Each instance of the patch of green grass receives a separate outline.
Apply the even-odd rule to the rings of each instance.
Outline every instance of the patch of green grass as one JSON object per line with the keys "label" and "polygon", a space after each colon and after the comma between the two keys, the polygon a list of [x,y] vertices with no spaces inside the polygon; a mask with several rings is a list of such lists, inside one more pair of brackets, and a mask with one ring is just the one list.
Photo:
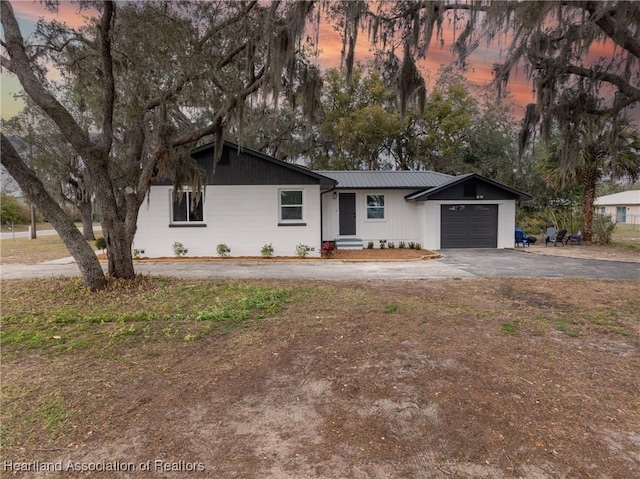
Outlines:
{"label": "patch of green grass", "polygon": [[628,336],[629,332],[623,327],[620,324],[619,318],[620,314],[618,311],[594,309],[596,310],[586,311],[582,316],[585,321],[594,326],[598,327],[598,330],[607,333],[611,332],[612,333]]}
{"label": "patch of green grass", "polygon": [[506,322],[501,324],[501,331],[504,333],[509,334],[513,334],[517,332],[518,328],[517,324],[515,324],[511,322]]}
{"label": "patch of green grass", "polygon": [[612,241],[617,242],[628,244],[633,244],[640,245],[640,225],[623,224],[617,223],[612,234]]}
{"label": "patch of green grass", "polygon": [[640,253],[640,225],[617,224],[612,234],[612,241],[610,245],[611,247],[624,249],[633,252]]}
{"label": "patch of green grass", "polygon": [[70,416],[69,408],[64,398],[55,394],[45,394],[39,398],[37,407],[35,413],[39,419],[45,432],[50,440],[52,440],[59,436],[61,431],[64,427]]}
{"label": "patch of green grass", "polygon": [[240,322],[244,320],[248,317],[248,310],[242,309],[237,309],[229,305],[222,304],[218,305],[214,305],[211,309],[199,312],[196,317],[196,320],[201,321],[206,321],[221,322],[225,321],[236,322]]}
{"label": "patch of green grass", "polygon": [[[73,352],[84,348],[107,351],[132,341],[154,341],[168,338],[177,340],[188,335],[190,341],[216,330],[227,332],[250,319],[261,319],[275,314],[285,306],[291,296],[291,289],[209,281],[196,281],[185,283],[174,279],[141,277],[133,281],[112,281],[104,291],[91,293],[75,279],[41,279],[36,281],[7,282],[3,292],[3,322],[0,334],[0,344],[25,349],[41,349],[59,353]],[[194,322],[206,323],[195,327],[193,331],[184,332]]]}
{"label": "patch of green grass", "polygon": [[608,326],[615,325],[615,318],[617,315],[617,313],[613,311],[604,312],[600,311],[590,311],[592,312],[587,312],[582,316],[585,320],[594,325]]}
{"label": "patch of green grass", "polygon": [[634,252],[640,253],[640,244],[635,243],[619,242],[613,241],[610,246],[627,250]]}
{"label": "patch of green grass", "polygon": [[555,329],[565,334],[570,337],[579,337],[579,332],[574,328],[570,324],[565,318],[556,318],[554,321],[554,325]]}
{"label": "patch of green grass", "polygon": [[391,303],[385,307],[384,312],[384,313],[389,314],[396,313],[398,310],[398,304],[394,302]]}
{"label": "patch of green grass", "polygon": [[265,314],[274,314],[280,309],[291,295],[291,290],[287,289],[278,289],[259,287],[249,291],[248,295],[242,298],[241,302],[242,306],[248,310],[253,310]]}
{"label": "patch of green grass", "polygon": [[2,437],[3,447],[9,447],[15,444],[20,436],[25,433],[24,428],[28,426],[37,430],[43,444],[53,441],[63,433],[70,423],[73,413],[64,397],[57,392],[41,394],[36,397],[34,391],[25,390],[13,396],[9,391],[3,391],[3,420],[0,424],[0,433]]}

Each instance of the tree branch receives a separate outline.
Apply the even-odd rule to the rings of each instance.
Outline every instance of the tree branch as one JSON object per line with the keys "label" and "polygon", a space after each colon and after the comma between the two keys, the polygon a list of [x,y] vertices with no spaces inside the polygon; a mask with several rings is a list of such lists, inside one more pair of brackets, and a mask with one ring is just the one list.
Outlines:
{"label": "tree branch", "polygon": [[6,57],[4,55],[0,55],[0,65],[4,68],[13,73],[12,64],[10,60]]}
{"label": "tree branch", "polygon": [[219,110],[211,123],[205,127],[199,129],[176,137],[171,144],[172,147],[181,146],[196,141],[205,136],[216,132],[224,125],[224,121],[230,112],[234,110],[240,102],[244,101],[247,97],[259,89],[263,85],[264,66],[255,79],[241,92],[236,95],[231,99],[227,101],[226,105]]}
{"label": "tree branch", "polygon": [[[159,96],[149,101],[145,107],[147,111],[157,108],[162,102],[170,99],[176,96],[189,81],[195,80],[206,74],[211,75],[211,72],[203,72],[193,77],[187,75],[183,75],[176,81],[170,89],[164,92]],[[236,56],[247,48],[247,44],[242,44],[231,52],[224,58],[220,60],[215,68],[220,69],[231,63]],[[214,83],[223,91],[226,89],[214,78],[213,79]]]}
{"label": "tree branch", "polygon": [[258,4],[258,0],[253,0],[247,5],[245,9],[241,10],[238,14],[228,19],[220,24],[216,25],[210,29],[208,33],[201,38],[197,45],[198,49],[202,49],[206,43],[211,37],[210,32],[216,33],[232,25],[247,16],[250,11]]}
{"label": "tree branch", "polygon": [[[595,22],[613,42],[640,60],[640,40],[629,30],[620,26],[610,11],[608,11],[595,18]],[[585,8],[593,18],[598,12],[598,2],[592,1],[586,2]]]}
{"label": "tree branch", "polygon": [[234,50],[229,53],[225,58],[219,61],[216,67],[220,69],[224,67],[230,63],[234,58],[236,56],[248,47],[246,43],[241,45]]}
{"label": "tree branch", "polygon": [[102,133],[102,148],[106,155],[111,149],[113,141],[113,122],[115,98],[115,82],[113,72],[113,62],[111,50],[111,30],[112,20],[115,14],[115,8],[112,1],[104,1],[104,10],[100,24],[100,53],[104,78],[103,114]]}
{"label": "tree branch", "polygon": [[152,109],[156,108],[165,101],[172,98],[179,93],[186,83],[190,81],[191,77],[187,75],[183,74],[179,79],[175,81],[172,87],[168,90],[162,93],[157,97],[151,100],[146,104],[145,109],[147,111],[154,110]]}
{"label": "tree branch", "polygon": [[633,87],[630,83],[620,76],[612,73],[604,72],[596,72],[592,69],[569,64],[564,67],[568,73],[588,78],[606,82],[614,85],[623,93],[636,101],[640,101],[640,89]]}
{"label": "tree branch", "polygon": [[[101,158],[103,153],[93,145],[88,136],[69,113],[43,86],[32,69],[25,48],[24,41],[10,1],[5,1],[0,10],[2,27],[4,28],[6,49],[10,57],[10,71],[16,74],[27,94],[51,117],[65,137],[76,149],[79,154],[86,158]],[[6,65],[6,60],[3,56],[2,65]]]}

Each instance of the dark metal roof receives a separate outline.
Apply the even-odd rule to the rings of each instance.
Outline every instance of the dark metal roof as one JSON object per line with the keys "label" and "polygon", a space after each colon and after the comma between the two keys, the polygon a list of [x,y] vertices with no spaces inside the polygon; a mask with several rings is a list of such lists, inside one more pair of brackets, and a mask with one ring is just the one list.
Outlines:
{"label": "dark metal roof", "polygon": [[466,181],[469,179],[474,178],[505,191],[512,195],[519,200],[530,200],[533,198],[528,194],[510,187],[498,182],[474,173],[470,173],[448,178],[449,179],[436,187],[418,192],[405,196],[405,200],[410,201],[422,201],[427,200],[431,197],[441,192]]}
{"label": "dark metal roof", "polygon": [[[286,162],[247,147],[239,145],[230,141],[224,140],[224,147],[236,150],[241,153],[245,153],[249,155],[275,165],[307,176],[316,180],[320,183],[322,189],[332,189],[335,185],[335,181],[330,177],[324,176],[305,167],[291,163]],[[195,158],[204,152],[210,151],[212,155],[215,148],[215,142],[210,142],[199,147],[195,148],[190,152],[191,156]]]}
{"label": "dark metal roof", "polygon": [[402,189],[404,188],[411,189],[424,189],[436,187],[449,181],[453,178],[451,175],[429,171],[406,171],[315,171],[317,174],[334,179],[338,182],[336,189],[362,189],[366,188],[370,189],[375,188]]}

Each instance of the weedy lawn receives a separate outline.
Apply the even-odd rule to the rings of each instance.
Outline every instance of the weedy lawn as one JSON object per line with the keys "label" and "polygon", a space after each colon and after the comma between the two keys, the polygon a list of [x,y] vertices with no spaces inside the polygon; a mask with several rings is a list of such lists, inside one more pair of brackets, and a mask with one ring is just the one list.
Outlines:
{"label": "weedy lawn", "polygon": [[[407,281],[319,282],[204,281],[141,277],[132,283],[114,281],[106,291],[90,294],[77,279],[41,279],[30,281],[5,281],[2,285],[2,461],[66,461],[89,465],[112,460],[138,464],[151,460],[199,464],[198,477],[227,478],[353,477],[637,477],[640,473],[640,314],[639,283],[630,281],[520,280],[495,279]],[[158,471],[135,470],[130,477],[157,477]],[[163,477],[184,477],[184,471],[163,472]],[[85,473],[71,470],[65,477],[83,477]]]}

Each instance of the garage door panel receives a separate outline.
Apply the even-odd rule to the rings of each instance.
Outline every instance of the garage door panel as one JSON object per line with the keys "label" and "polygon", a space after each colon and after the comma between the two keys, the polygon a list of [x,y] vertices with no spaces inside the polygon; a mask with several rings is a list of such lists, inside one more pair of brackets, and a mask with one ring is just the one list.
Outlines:
{"label": "garage door panel", "polygon": [[441,248],[497,248],[498,205],[485,205],[460,204],[456,205],[441,205]]}

